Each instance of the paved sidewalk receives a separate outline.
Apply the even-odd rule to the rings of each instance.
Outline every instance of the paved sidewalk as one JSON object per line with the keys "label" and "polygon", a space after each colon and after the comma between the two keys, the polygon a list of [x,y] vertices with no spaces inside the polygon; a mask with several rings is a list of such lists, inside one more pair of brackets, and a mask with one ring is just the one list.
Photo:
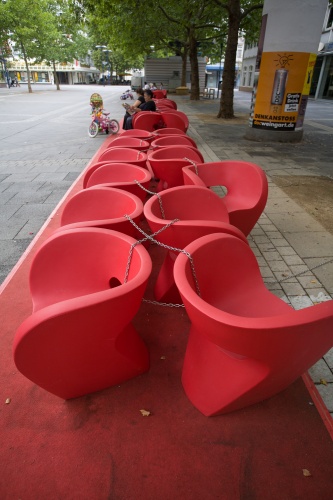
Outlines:
{"label": "paved sidewalk", "polygon": [[[333,119],[323,113],[326,109],[333,111],[333,103],[320,101],[309,106],[309,120],[305,121],[305,140],[299,145],[249,142],[244,139],[250,96],[245,93],[235,92],[235,111],[239,118],[228,122],[216,119],[218,100],[202,100],[198,102],[191,102],[188,97],[170,96],[189,117],[190,123],[189,135],[194,138],[207,161],[236,159],[254,162],[262,167],[269,179],[269,197],[265,211],[248,239],[257,258],[267,286],[276,294],[297,309],[331,299],[333,294],[333,236],[273,182],[274,175],[294,176],[299,175],[333,177],[331,150]],[[9,145],[1,144],[0,193],[1,207],[0,222],[1,278],[4,279],[54,208],[104,140],[104,136],[92,140],[86,137],[86,124],[82,129],[82,116],[75,116],[75,106],[68,105],[67,110],[74,128],[68,128],[66,119],[55,118],[47,147],[40,147],[38,141],[33,144],[23,144],[17,139]],[[309,371],[328,409],[333,417],[333,348]],[[68,89],[61,95],[61,99],[75,92],[92,92],[97,90],[93,89]],[[112,101],[111,92],[115,89],[97,89]],[[0,95],[13,96],[16,90],[1,89]],[[120,119],[123,113],[116,96],[120,112],[115,117]],[[27,119],[33,122],[34,117]]]}

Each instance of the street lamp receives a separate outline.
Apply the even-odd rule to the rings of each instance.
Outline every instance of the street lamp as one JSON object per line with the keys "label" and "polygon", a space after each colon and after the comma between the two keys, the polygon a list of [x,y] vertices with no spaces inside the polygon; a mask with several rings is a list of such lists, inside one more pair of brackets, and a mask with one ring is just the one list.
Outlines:
{"label": "street lamp", "polygon": [[109,59],[109,53],[112,53],[112,51],[108,49],[104,49],[103,51],[106,55],[107,59],[107,64],[109,68],[110,76],[110,84],[111,86],[112,70],[112,66]]}
{"label": "street lamp", "polygon": [[[104,45],[96,45],[96,49],[100,49],[101,51],[101,56],[102,54],[103,49],[106,49],[106,46]],[[104,70],[103,73],[103,86],[105,86],[104,75]],[[103,60],[102,63],[103,65]]]}

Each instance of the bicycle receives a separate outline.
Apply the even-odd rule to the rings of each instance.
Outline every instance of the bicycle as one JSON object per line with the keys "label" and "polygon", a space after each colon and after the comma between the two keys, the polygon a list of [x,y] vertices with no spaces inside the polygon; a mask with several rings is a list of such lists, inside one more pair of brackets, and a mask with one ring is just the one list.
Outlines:
{"label": "bicycle", "polygon": [[131,94],[130,90],[126,90],[120,97],[121,100],[127,100],[125,99],[130,98],[132,101],[134,98],[134,97],[132,93]]}
{"label": "bicycle", "polygon": [[95,138],[99,132],[104,132],[107,134],[111,133],[112,134],[117,134],[119,130],[119,124],[117,120],[109,118],[110,113],[105,111],[100,108],[96,108],[92,107],[92,120],[89,126],[88,133],[89,137]]}

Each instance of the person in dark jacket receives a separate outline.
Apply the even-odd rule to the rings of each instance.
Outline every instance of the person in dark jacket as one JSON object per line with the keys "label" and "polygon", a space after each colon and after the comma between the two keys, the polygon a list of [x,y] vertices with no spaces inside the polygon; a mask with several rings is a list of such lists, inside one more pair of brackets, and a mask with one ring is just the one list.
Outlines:
{"label": "person in dark jacket", "polygon": [[123,103],[124,108],[125,106],[126,112],[123,122],[123,128],[124,128],[127,118],[129,118],[133,113],[134,108],[138,108],[139,106],[145,102],[144,95],[144,90],[140,87],[136,90],[137,98],[133,105],[128,105],[127,103]]}
{"label": "person in dark jacket", "polygon": [[[147,111],[156,111],[156,105],[154,100],[153,99],[153,93],[150,89],[146,89],[145,91],[144,89],[144,98],[145,102],[137,107],[133,106],[132,110],[133,114],[140,112]],[[130,115],[124,122],[123,126],[124,130],[128,130],[133,128],[132,123],[132,119],[133,115]]]}

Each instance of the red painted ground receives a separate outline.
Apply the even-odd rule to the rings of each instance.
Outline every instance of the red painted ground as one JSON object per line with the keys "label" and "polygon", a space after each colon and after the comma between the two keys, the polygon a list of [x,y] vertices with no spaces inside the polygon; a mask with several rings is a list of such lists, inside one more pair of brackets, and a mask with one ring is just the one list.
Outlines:
{"label": "red painted ground", "polygon": [[[301,378],[277,397],[241,411],[214,418],[206,418],[193,408],[183,392],[180,378],[189,325],[185,310],[143,304],[135,320],[135,325],[147,344],[151,355],[151,372],[120,386],[71,401],[63,401],[34,385],[17,371],[12,359],[12,340],[17,327],[32,310],[27,283],[29,268],[34,249],[20,262],[0,297],[1,323],[0,351],[1,402],[0,409],[0,500],[72,499],[153,500],[190,499],[252,500],[333,499],[333,444],[329,434]],[[162,250],[154,246],[149,248],[154,264],[154,272],[146,296],[150,298],[158,266],[162,261]],[[36,241],[36,249],[58,224],[59,214],[55,214]],[[140,409],[151,411],[150,417],[141,416]],[[303,476],[303,469],[310,470],[311,477]],[[80,179],[73,189],[78,190],[81,186]],[[7,398],[11,399],[10,404],[4,404]]]}

